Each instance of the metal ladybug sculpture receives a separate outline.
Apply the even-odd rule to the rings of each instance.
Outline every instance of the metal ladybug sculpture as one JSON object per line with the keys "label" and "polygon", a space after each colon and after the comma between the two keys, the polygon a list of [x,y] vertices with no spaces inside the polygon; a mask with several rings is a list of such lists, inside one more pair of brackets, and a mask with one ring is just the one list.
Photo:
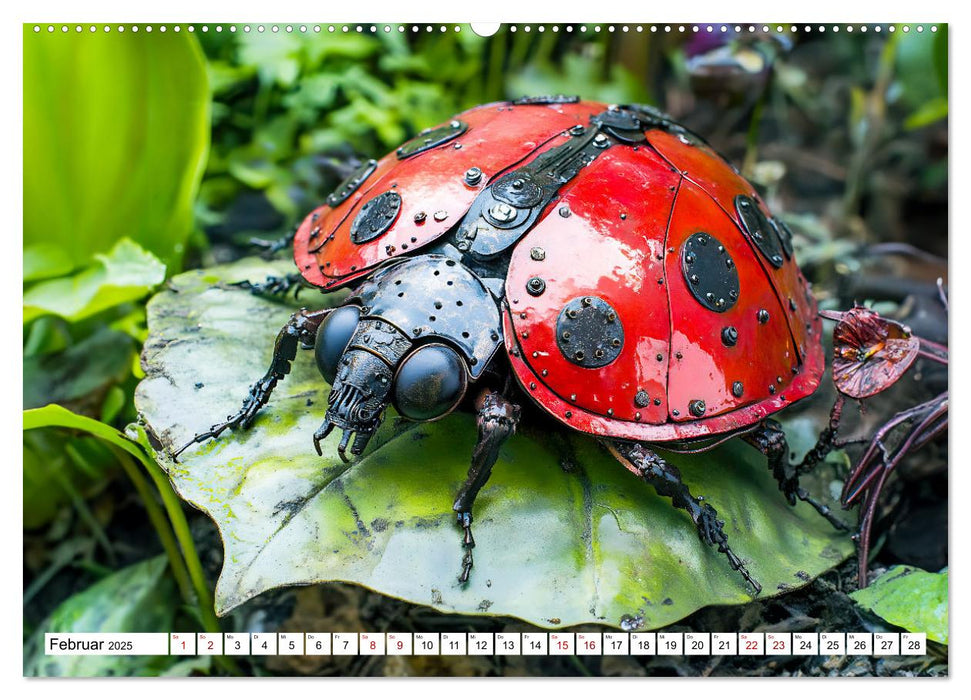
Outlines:
{"label": "metal ladybug sculpture", "polygon": [[318,369],[332,388],[322,426],[312,435],[315,448],[336,428],[342,432],[338,454],[360,455],[390,406],[414,422],[438,420],[463,403],[477,411],[478,438],[466,479],[452,506],[465,535],[460,581],[467,581],[473,564],[473,503],[488,479],[502,443],[516,431],[522,401],[532,401],[566,427],[596,436],[622,464],[691,517],[702,540],[716,548],[758,593],[761,588],[731,547],[713,505],[691,495],[676,467],[652,451],[654,443],[672,451],[696,452],[738,435],[764,453],[787,501],[806,500],[837,527],[844,526],[799,486],[799,478],[832,448],[836,420],[801,464],[791,464],[784,432],[769,416],[817,390],[824,366],[816,304],[793,256],[790,230],[770,215],[750,184],[698,137],[653,108],[640,105],[613,106],[558,96],[479,106],[421,134],[382,159],[365,162],[304,220],[294,237],[294,259],[305,282],[327,291],[350,287],[352,293],[339,308],[295,313],[278,335],[269,371],[253,386],[240,411],[180,448],[250,425],[278,382],[287,375],[300,345],[314,347]]}

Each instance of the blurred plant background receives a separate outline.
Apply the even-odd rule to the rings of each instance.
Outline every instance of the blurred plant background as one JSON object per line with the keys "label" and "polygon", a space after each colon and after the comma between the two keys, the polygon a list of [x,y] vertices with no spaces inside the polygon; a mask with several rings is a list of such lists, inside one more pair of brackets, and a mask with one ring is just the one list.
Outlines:
{"label": "blurred plant background", "polygon": [[[505,623],[443,616],[349,586],[330,585],[261,596],[219,623],[211,614],[211,590],[222,552],[209,520],[183,507],[150,457],[131,450],[119,431],[136,419],[132,403],[148,296],[175,273],[251,255],[250,239],[275,240],[285,235],[365,158],[381,156],[417,132],[476,104],[528,95],[566,93],[609,102],[647,102],[660,107],[702,135],[760,188],[772,209],[794,229],[801,264],[824,308],[844,308],[859,300],[909,324],[923,337],[947,342],[947,318],[935,281],[947,275],[948,227],[947,29],[874,27],[836,32],[661,32],[603,25],[507,26],[485,39],[467,29],[353,25],[335,32],[184,32],[38,33],[24,27],[24,213],[23,441],[25,673],[55,675],[281,673],[429,674],[695,674],[703,670],[683,659],[528,660],[424,660],[323,659],[315,663],[278,657],[212,664],[209,659],[85,659],[83,665],[39,653],[38,633],[100,626],[115,631],[266,629],[311,619],[326,629],[374,629],[404,615],[426,629],[502,629]],[[874,539],[873,572],[898,563],[937,573],[947,565],[947,446],[943,440],[905,462],[887,492]],[[805,618],[836,621],[838,630],[882,623],[845,594],[838,572],[787,598],[728,611],[701,611],[685,624],[749,628]],[[893,412],[947,388],[947,373],[922,366],[858,421],[861,432]],[[811,674],[946,672],[946,656],[917,670],[898,661],[861,658],[826,667],[825,657],[800,660],[781,672]],[[752,659],[719,670],[734,675],[770,673]],[[827,407],[823,396],[805,410],[820,420]]]}

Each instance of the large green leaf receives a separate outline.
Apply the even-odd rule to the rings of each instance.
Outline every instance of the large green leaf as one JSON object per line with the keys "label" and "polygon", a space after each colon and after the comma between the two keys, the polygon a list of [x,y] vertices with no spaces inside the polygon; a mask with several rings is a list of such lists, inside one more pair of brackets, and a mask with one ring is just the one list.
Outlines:
{"label": "large green leaf", "polygon": [[857,604],[889,622],[912,632],[925,632],[930,639],[944,644],[948,644],[948,570],[937,573],[927,572],[914,567],[897,565],[889,569],[867,587],[849,594]]}
{"label": "large green leaf", "polygon": [[44,654],[44,633],[76,633],[171,632],[179,595],[171,578],[166,574],[167,562],[163,555],[128,567],[108,576],[84,591],[70,597],[58,606],[25,647],[24,676],[51,676],[88,677],[157,675],[177,661],[179,657],[155,656],[49,656]]}
{"label": "large green leaf", "polygon": [[96,262],[73,276],[45,280],[31,287],[23,295],[23,320],[25,324],[44,314],[53,314],[71,321],[78,321],[120,304],[140,299],[165,279],[166,267],[155,256],[127,238],[121,238],[108,253],[95,255]]}
{"label": "large green leaf", "polygon": [[[449,507],[465,476],[476,433],[472,416],[455,414],[435,424],[406,424],[390,416],[361,460],[347,466],[336,457],[336,435],[323,442],[324,457],[316,456],[310,438],[324,416],[328,389],[305,351],[251,429],[188,449],[176,464],[165,452],[237,409],[250,384],[264,373],[275,336],[296,304],[265,301],[223,283],[287,272],[288,264],[249,262],[179,275],[149,303],[150,335],[142,354],[146,377],[136,390],[136,405],[149,426],[142,442],[153,445],[180,495],[209,514],[219,526],[225,549],[224,567],[216,589],[216,607],[222,614],[269,588],[329,580],[350,581],[444,611],[512,615],[546,627],[592,622],[620,625],[626,615],[650,628],[670,623],[705,605],[750,602],[752,595],[721,554],[701,544],[688,517],[655,494],[586,436],[570,435],[574,465],[566,469],[548,441],[527,426],[503,448],[492,477],[476,501],[475,565],[469,585],[458,584],[462,537]],[[849,538],[838,536],[809,506],[788,507],[756,451],[737,441],[705,455],[671,456],[696,494],[704,494],[724,519],[732,544],[770,595],[799,586],[846,557],[853,550]],[[304,306],[323,306],[336,300],[308,293],[299,300]]]}
{"label": "large green leaf", "polygon": [[51,244],[68,253],[77,266],[86,263],[92,253],[107,251],[120,238],[128,236],[176,268],[192,221],[192,205],[205,162],[209,136],[209,92],[203,57],[194,37],[185,32],[103,32],[35,33],[32,25],[24,25],[24,245]]}
{"label": "large green leaf", "polygon": [[23,408],[35,408],[51,403],[65,404],[81,401],[92,395],[100,397],[108,387],[124,380],[130,374],[133,351],[133,341],[127,334],[107,328],[99,328],[92,335],[61,351],[25,357],[23,361]]}

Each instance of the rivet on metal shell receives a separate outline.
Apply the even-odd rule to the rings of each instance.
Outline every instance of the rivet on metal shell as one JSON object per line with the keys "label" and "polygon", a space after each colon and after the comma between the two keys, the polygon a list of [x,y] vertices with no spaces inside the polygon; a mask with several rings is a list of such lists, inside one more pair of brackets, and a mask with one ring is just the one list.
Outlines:
{"label": "rivet on metal shell", "polygon": [[558,211],[559,215],[564,218],[568,218],[571,214],[570,209],[566,206],[561,206]]}
{"label": "rivet on metal shell", "polygon": [[480,168],[476,167],[472,167],[465,172],[465,181],[468,185],[473,186],[477,185],[482,180],[482,172]]}
{"label": "rivet on metal shell", "polygon": [[423,210],[415,213],[413,219],[416,224],[423,224],[426,218],[426,214]]}
{"label": "rivet on metal shell", "polygon": [[732,395],[736,398],[741,398],[744,392],[744,387],[742,381],[735,381],[732,386]]}
{"label": "rivet on metal shell", "polygon": [[769,312],[765,309],[760,309],[757,313],[757,319],[760,324],[764,324],[768,322],[769,318]]}
{"label": "rivet on metal shell", "polygon": [[546,290],[546,283],[541,277],[532,277],[527,281],[526,288],[528,293],[533,296],[540,296]]}
{"label": "rivet on metal shell", "polygon": [[605,148],[609,143],[608,138],[603,134],[598,134],[594,139],[594,146],[598,148]]}
{"label": "rivet on metal shell", "polygon": [[540,247],[533,247],[530,251],[530,256],[532,260],[537,261],[543,261],[545,258],[545,250]]}
{"label": "rivet on metal shell", "polygon": [[693,416],[698,417],[703,416],[706,410],[706,404],[704,400],[696,399],[689,402],[689,411]]}
{"label": "rivet on metal shell", "polygon": [[776,393],[776,389],[775,385],[771,384],[770,384],[768,389],[770,394],[774,395]]}
{"label": "rivet on metal shell", "polygon": [[635,395],[634,399],[634,403],[636,407],[642,408],[648,406],[650,403],[650,399],[648,393],[644,390],[639,390]]}
{"label": "rivet on metal shell", "polygon": [[585,129],[583,125],[578,124],[570,128],[569,133],[574,136],[579,136],[585,134]]}
{"label": "rivet on metal shell", "polygon": [[448,214],[445,210],[441,210],[434,213],[434,220],[440,222],[448,218]]}
{"label": "rivet on metal shell", "polygon": [[500,202],[496,204],[489,210],[489,214],[497,221],[502,223],[506,223],[516,218],[517,214],[517,210],[508,204]]}
{"label": "rivet on metal shell", "polygon": [[721,334],[722,343],[727,347],[732,347],[736,345],[738,338],[738,330],[733,326],[724,327]]}

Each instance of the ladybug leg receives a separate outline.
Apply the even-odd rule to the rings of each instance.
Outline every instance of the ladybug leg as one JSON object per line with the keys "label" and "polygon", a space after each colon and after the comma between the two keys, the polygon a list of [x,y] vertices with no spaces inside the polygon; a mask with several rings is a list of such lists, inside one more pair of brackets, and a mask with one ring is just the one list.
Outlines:
{"label": "ladybug leg", "polygon": [[261,250],[261,256],[265,259],[270,259],[280,252],[293,246],[295,230],[276,239],[267,239],[256,237],[249,238],[249,244],[254,247]]}
{"label": "ladybug leg", "polygon": [[267,276],[264,282],[251,282],[247,280],[234,283],[231,286],[249,290],[252,294],[263,297],[283,297],[292,289],[296,287],[295,297],[299,296],[299,291],[305,287],[301,273],[291,273],[283,276]]}
{"label": "ladybug leg", "polygon": [[738,571],[741,575],[753,588],[758,595],[763,588],[751,575],[740,558],[728,546],[727,535],[723,532],[724,521],[718,519],[715,509],[703,501],[703,497],[694,497],[681,479],[680,471],[642,444],[608,440],[605,444],[614,456],[631,471],[652,486],[660,496],[670,498],[674,506],[687,512],[697,527],[700,539],[706,544],[717,547],[718,551],[725,554],[733,570]]}
{"label": "ladybug leg", "polygon": [[810,472],[835,447],[836,435],[843,405],[842,397],[835,403],[831,413],[829,423],[820,434],[816,444],[798,465],[790,462],[788,442],[780,425],[775,420],[766,420],[754,431],[743,438],[767,457],[769,466],[783,493],[790,505],[795,505],[797,499],[808,503],[838,530],[849,530],[848,526],[833,514],[831,508],[817,500],[807,491],[799,485],[799,475]]}
{"label": "ladybug leg", "polygon": [[217,437],[227,429],[248,428],[252,423],[258,411],[267,403],[274,388],[291,371],[291,363],[295,358],[299,344],[309,348],[313,346],[318,328],[332,309],[309,312],[304,308],[293,314],[276,338],[270,367],[264,376],[250,387],[249,393],[243,403],[242,407],[237,413],[227,417],[226,421],[212,426],[209,430],[198,434],[171,455],[174,461],[185,450],[192,445]]}
{"label": "ladybug leg", "polygon": [[508,401],[500,393],[485,389],[476,400],[478,435],[478,440],[474,449],[467,478],[458,493],[452,508],[457,516],[457,523],[464,528],[463,546],[465,550],[459,582],[466,583],[473,565],[472,550],[475,544],[471,529],[473,503],[479,491],[488,480],[503,443],[514,434],[520,418],[520,407]]}

